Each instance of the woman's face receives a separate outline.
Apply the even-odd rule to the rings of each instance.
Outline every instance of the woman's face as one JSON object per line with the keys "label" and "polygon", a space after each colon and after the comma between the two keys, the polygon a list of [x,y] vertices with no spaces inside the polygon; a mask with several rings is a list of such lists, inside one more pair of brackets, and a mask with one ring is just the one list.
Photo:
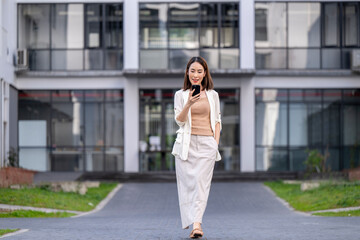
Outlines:
{"label": "woman's face", "polygon": [[188,75],[190,81],[192,85],[201,85],[201,83],[203,79],[205,76],[205,72],[203,67],[200,63],[196,62],[195,62],[191,64],[189,68]]}

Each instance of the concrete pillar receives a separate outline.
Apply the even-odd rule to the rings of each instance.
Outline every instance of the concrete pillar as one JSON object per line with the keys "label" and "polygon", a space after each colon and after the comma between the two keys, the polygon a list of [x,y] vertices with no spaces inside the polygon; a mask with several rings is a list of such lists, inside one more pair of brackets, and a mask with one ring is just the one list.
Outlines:
{"label": "concrete pillar", "polygon": [[254,51],[255,35],[254,11],[254,0],[241,0],[239,5],[240,11],[240,23],[239,27],[240,51],[240,63],[241,69],[255,69],[255,55]]}
{"label": "concrete pillar", "polygon": [[138,79],[131,78],[125,80],[124,97],[124,150],[124,158],[125,172],[139,172],[139,88]]}
{"label": "concrete pillar", "polygon": [[255,172],[255,95],[254,82],[255,82],[254,78],[250,78],[242,80],[241,89],[241,112],[240,116],[241,140],[241,172]]}
{"label": "concrete pillar", "polygon": [[139,61],[139,22],[139,9],[137,0],[124,0],[123,8],[124,16],[123,22],[124,30],[124,45],[124,70],[131,69],[138,69]]}

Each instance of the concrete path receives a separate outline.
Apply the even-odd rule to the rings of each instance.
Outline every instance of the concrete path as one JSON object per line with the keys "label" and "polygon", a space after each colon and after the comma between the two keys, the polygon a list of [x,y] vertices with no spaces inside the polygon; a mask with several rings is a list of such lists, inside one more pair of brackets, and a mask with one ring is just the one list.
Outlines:
{"label": "concrete path", "polygon": [[[27,232],[4,239],[50,239],[54,240],[95,239],[106,240],[111,239],[187,239],[190,230],[182,230],[180,220],[177,196],[176,183],[145,183],[141,184],[129,183],[123,186],[109,203],[100,212],[77,218],[55,219],[0,219],[0,228],[15,228],[30,229]],[[204,218],[203,227],[205,234],[205,239],[270,240],[307,240],[311,239],[318,240],[330,240],[334,239],[358,240],[360,231],[360,217],[328,217],[308,216],[291,211],[286,207],[270,192],[260,183],[243,183],[213,183],[207,209]]]}

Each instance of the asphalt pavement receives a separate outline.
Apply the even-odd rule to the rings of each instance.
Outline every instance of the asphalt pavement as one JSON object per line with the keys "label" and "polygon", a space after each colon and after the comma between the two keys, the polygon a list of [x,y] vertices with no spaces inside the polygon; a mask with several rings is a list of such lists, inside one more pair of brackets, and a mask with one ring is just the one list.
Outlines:
{"label": "asphalt pavement", "polygon": [[[48,239],[55,240],[96,239],[106,240],[111,239],[188,239],[190,231],[181,229],[181,224],[178,204],[176,183],[126,183],[103,209],[96,213],[77,218],[37,218],[33,219],[25,218],[16,218],[0,219],[0,228],[14,228],[29,229],[29,231],[18,235],[5,238],[6,239],[31,240]],[[292,211],[281,202],[259,182],[237,182],[223,183],[217,182],[212,184],[208,205],[203,220],[204,239],[268,240],[330,240],[334,239],[358,240],[360,231],[360,217],[327,217],[311,216]]]}

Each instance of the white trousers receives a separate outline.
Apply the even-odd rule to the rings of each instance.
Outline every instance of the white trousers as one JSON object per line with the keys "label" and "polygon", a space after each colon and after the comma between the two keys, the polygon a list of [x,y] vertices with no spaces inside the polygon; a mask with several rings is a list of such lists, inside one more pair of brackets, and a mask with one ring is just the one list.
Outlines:
{"label": "white trousers", "polygon": [[182,224],[182,229],[187,227],[195,222],[199,222],[202,223],[202,218],[205,211],[209,194],[218,145],[214,137],[212,136],[191,135],[189,151],[187,160],[182,160],[177,157],[175,159],[177,184],[181,218]]}

